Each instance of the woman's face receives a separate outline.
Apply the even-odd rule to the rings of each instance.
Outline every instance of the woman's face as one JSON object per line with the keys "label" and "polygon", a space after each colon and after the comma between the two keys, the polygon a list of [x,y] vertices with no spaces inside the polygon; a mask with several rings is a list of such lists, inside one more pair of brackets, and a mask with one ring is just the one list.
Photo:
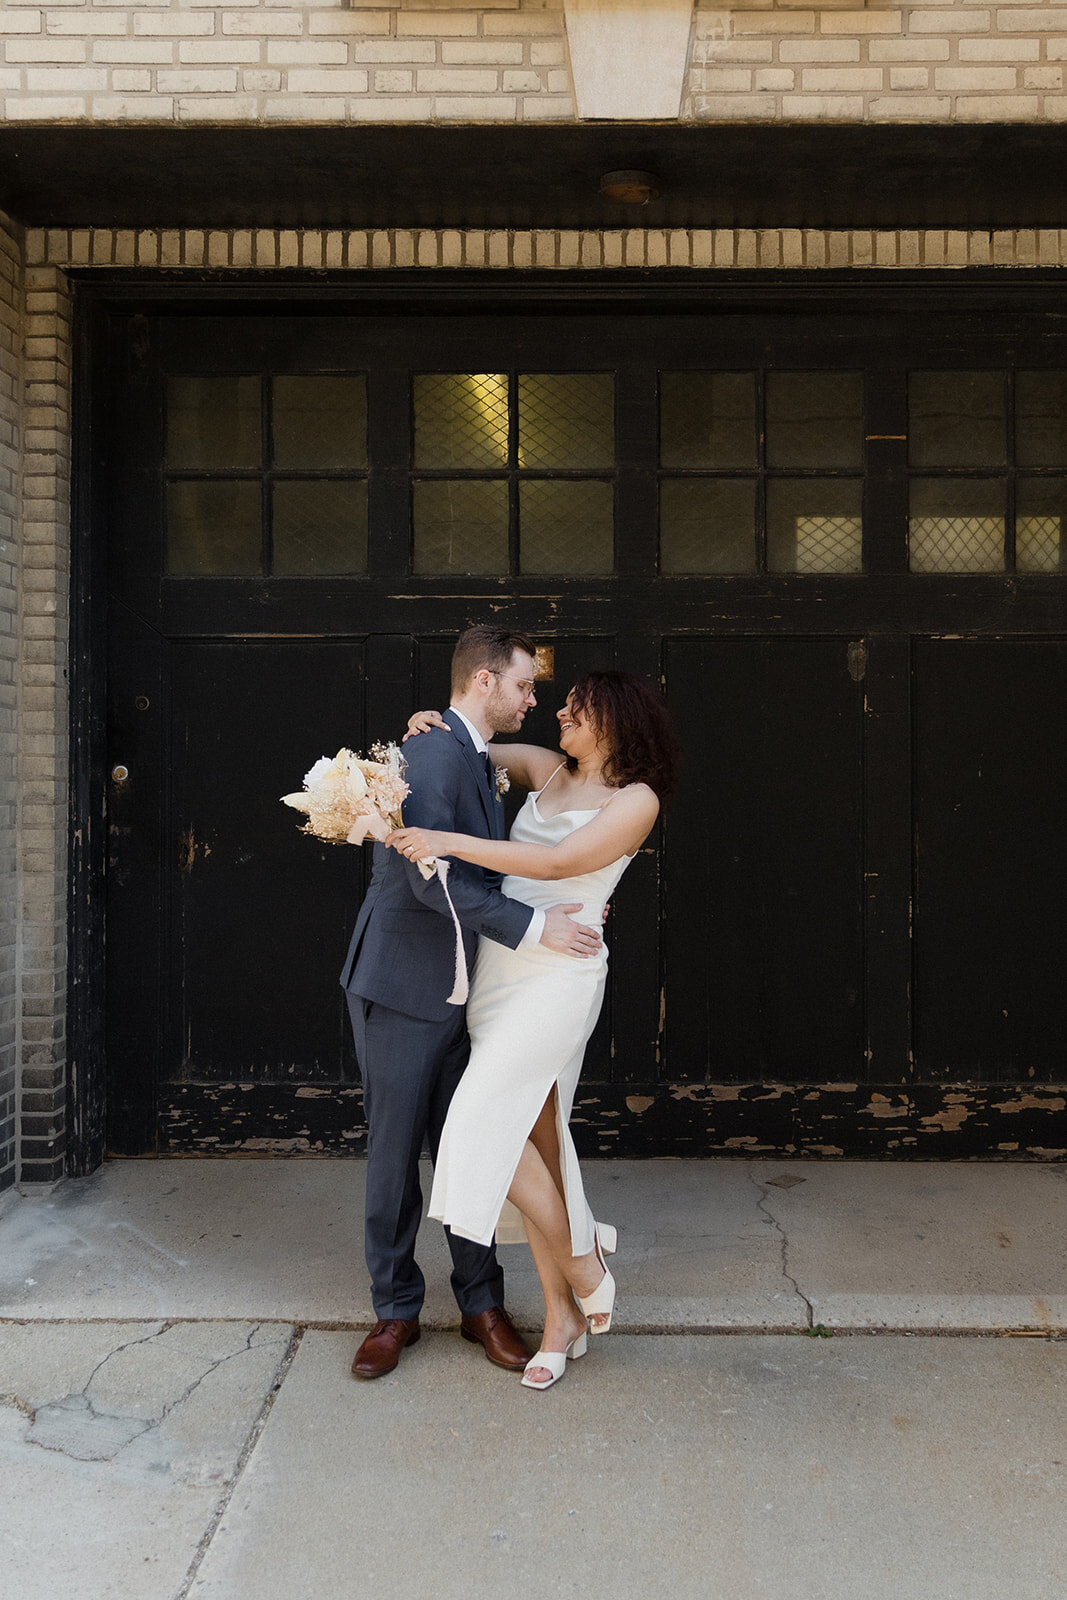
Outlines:
{"label": "woman's face", "polygon": [[594,724],[586,711],[575,708],[572,691],[567,697],[566,704],[556,713],[560,731],[559,746],[568,757],[577,760],[596,752],[598,745],[598,737]]}

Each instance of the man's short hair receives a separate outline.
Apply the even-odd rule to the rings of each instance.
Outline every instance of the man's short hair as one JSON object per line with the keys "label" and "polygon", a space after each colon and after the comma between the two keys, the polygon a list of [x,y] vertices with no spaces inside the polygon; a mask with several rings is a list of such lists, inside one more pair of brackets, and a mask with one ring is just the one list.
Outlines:
{"label": "man's short hair", "polygon": [[451,691],[454,697],[465,692],[475,674],[483,668],[495,673],[505,673],[510,664],[515,649],[521,650],[534,657],[536,647],[533,640],[525,634],[500,627],[485,625],[476,625],[469,628],[459,637],[453,654],[451,672]]}

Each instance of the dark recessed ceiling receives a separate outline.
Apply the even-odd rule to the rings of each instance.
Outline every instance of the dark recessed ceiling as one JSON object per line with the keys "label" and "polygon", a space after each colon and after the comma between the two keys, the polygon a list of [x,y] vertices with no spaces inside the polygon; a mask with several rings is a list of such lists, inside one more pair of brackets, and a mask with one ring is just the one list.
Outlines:
{"label": "dark recessed ceiling", "polygon": [[[980,228],[1067,225],[1067,131],[1061,126],[849,126],[592,124],[560,126],[403,126],[216,129],[51,127],[0,127],[0,207],[25,223],[78,226],[489,227],[667,227]],[[645,207],[609,202],[596,192],[603,172],[620,168],[648,169],[662,180],[662,196]]]}

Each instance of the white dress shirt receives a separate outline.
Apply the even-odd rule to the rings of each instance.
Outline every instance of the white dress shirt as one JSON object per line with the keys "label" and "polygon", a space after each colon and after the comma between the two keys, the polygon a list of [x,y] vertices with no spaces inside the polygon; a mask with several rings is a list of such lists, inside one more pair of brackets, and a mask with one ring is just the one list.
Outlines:
{"label": "white dress shirt", "polygon": [[[545,913],[543,909],[534,908],[530,923],[520,943],[519,948],[527,947],[539,944],[545,923]],[[487,742],[472,722],[455,705],[450,705],[449,710],[459,718],[469,733],[475,748],[479,754],[484,755],[488,749]]]}

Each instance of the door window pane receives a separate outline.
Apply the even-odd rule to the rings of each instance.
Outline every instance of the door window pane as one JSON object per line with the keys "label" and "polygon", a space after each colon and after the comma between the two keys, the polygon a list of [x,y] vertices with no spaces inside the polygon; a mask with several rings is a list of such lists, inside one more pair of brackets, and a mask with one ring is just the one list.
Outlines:
{"label": "door window pane", "polygon": [[426,480],[413,484],[414,570],[418,574],[501,574],[509,571],[509,515],[507,483],[498,480]]}
{"label": "door window pane", "polygon": [[280,481],[273,485],[273,573],[278,574],[357,574],[367,571],[367,486],[364,480]]}
{"label": "door window pane", "polygon": [[366,429],[366,379],[360,375],[324,376],[277,376],[272,384],[272,417],[274,465],[286,468],[365,468],[367,464]]}
{"label": "door window pane", "polygon": [[173,481],[167,490],[167,570],[169,574],[227,576],[260,574],[262,566],[262,525],[260,483],[239,480]]}
{"label": "door window pane", "polygon": [[1063,572],[1067,567],[1067,555],[1063,535],[1067,513],[1067,479],[1018,479],[1016,494],[1016,567],[1020,572],[1049,573]]}
{"label": "door window pane", "polygon": [[805,573],[841,573],[862,571],[862,483],[858,480],[813,479],[809,480],[772,480],[767,487],[767,558],[770,571]]}
{"label": "door window pane", "polygon": [[258,468],[262,463],[261,386],[259,377],[179,375],[166,380],[166,464],[169,468],[198,470]]}
{"label": "door window pane", "polygon": [[860,372],[825,372],[778,372],[767,375],[766,393],[767,464],[772,467],[822,469],[863,467],[863,378]]}
{"label": "door window pane", "polygon": [[519,467],[530,469],[585,469],[608,468],[614,464],[614,383],[611,373],[579,373],[575,374],[527,374],[518,377]]}
{"label": "door window pane", "polygon": [[414,379],[415,436],[415,463],[418,468],[443,469],[490,469],[506,467],[508,458],[508,376],[498,374],[417,374]]}
{"label": "door window pane", "polygon": [[1067,372],[1019,372],[1016,381],[1016,458],[1021,466],[1067,467]]}
{"label": "door window pane", "polygon": [[662,466],[673,468],[755,468],[757,460],[756,397],[755,375],[749,372],[662,373],[660,383],[660,442]]}
{"label": "door window pane", "polygon": [[527,480],[520,485],[520,564],[522,573],[582,574],[611,572],[614,565],[613,510],[613,484],[595,480]]}
{"label": "door window pane", "polygon": [[909,460],[914,467],[957,466],[1000,466],[1006,462],[1006,402],[1004,374],[998,371],[911,372],[908,384],[909,427]]}
{"label": "door window pane", "polygon": [[1002,480],[916,479],[911,483],[909,534],[910,567],[913,572],[998,572],[1004,569],[1005,487]]}
{"label": "door window pane", "polygon": [[694,573],[738,573],[756,570],[755,516],[756,479],[666,479],[661,486],[660,509],[660,571],[669,574]]}

